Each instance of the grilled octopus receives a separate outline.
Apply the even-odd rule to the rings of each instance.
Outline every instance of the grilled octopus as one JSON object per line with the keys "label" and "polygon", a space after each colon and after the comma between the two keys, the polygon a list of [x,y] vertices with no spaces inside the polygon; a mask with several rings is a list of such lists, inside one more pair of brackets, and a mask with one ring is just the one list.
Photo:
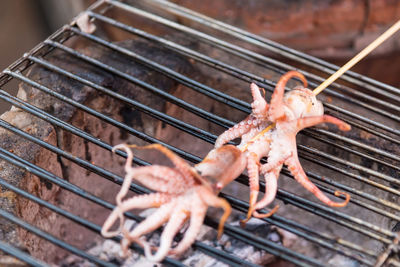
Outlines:
{"label": "grilled octopus", "polygon": [[[133,241],[144,247],[146,257],[151,261],[158,262],[164,259],[168,254],[177,255],[181,254],[193,243],[201,228],[208,206],[220,208],[224,210],[218,229],[218,237],[222,234],[224,224],[231,211],[229,203],[225,199],[217,197],[220,190],[238,176],[246,168],[246,160],[243,153],[234,146],[228,145],[211,151],[204,160],[193,168],[185,161],[165,147],[157,144],[149,145],[138,149],[156,149],[165,154],[175,166],[169,167],[159,165],[132,167],[133,154],[128,145],[123,144],[114,147],[114,151],[118,149],[125,150],[128,156],[125,166],[126,175],[120,191],[116,197],[116,206],[105,222],[101,232],[104,237],[111,237],[122,233],[123,238],[121,242],[123,253],[127,255],[128,247]],[[150,208],[157,208],[157,210],[140,223],[131,231],[124,228],[124,212],[134,209],[147,209]],[[163,225],[167,223],[161,235],[159,248],[156,253],[152,255],[152,248],[142,237]],[[124,199],[133,179],[156,192]],[[189,225],[182,239],[177,246],[171,249],[173,238],[190,218]],[[111,227],[119,220],[119,228],[115,231],[110,231]]]}
{"label": "grilled octopus", "polygon": [[[237,147],[244,152],[247,159],[247,169],[249,178],[250,190],[249,208],[246,221],[252,216],[259,218],[271,216],[278,208],[278,205],[266,214],[261,214],[256,211],[265,207],[274,200],[277,190],[277,180],[283,164],[287,165],[291,173],[298,182],[325,204],[335,207],[342,207],[347,205],[350,196],[346,193],[336,191],[335,196],[344,195],[347,199],[343,202],[335,202],[330,199],[313,184],[307,177],[298,159],[296,143],[296,134],[302,129],[326,122],[337,125],[340,130],[347,131],[352,127],[343,121],[328,115],[323,115],[324,111],[322,103],[318,101],[312,91],[306,88],[307,82],[304,76],[296,71],[289,71],[281,77],[276,86],[269,105],[261,94],[260,89],[256,84],[251,83],[251,91],[253,99],[252,106],[252,113],[245,119],[220,135],[216,140],[215,147],[218,148],[236,138],[241,138],[241,142]],[[299,86],[284,94],[286,84],[293,77],[299,78],[303,83],[305,87]],[[262,199],[258,201],[259,185],[259,177],[260,173],[265,177],[265,193]],[[267,156],[267,163],[260,165],[260,159]]]}

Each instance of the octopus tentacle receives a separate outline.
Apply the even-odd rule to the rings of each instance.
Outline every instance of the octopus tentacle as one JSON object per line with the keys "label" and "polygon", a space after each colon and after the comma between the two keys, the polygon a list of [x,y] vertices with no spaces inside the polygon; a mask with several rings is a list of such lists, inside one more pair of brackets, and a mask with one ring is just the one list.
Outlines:
{"label": "octopus tentacle", "polygon": [[251,92],[253,99],[253,101],[251,105],[252,107],[252,115],[254,115],[257,119],[262,120],[263,120],[267,119],[269,106],[265,99],[261,94],[260,89],[255,83],[252,83],[250,87],[251,88]]}
{"label": "octopus tentacle", "polygon": [[265,174],[265,193],[263,197],[260,201],[255,204],[254,209],[253,216],[259,218],[263,218],[271,216],[279,207],[278,205],[270,212],[266,214],[260,214],[255,210],[261,209],[267,206],[271,203],[272,203],[275,198],[278,186],[278,183],[277,183],[280,171],[281,171],[282,165],[276,167],[272,170]]}
{"label": "octopus tentacle", "polygon": [[297,119],[297,121],[296,128],[297,132],[305,128],[310,127],[316,125],[320,123],[331,123],[337,125],[340,130],[345,131],[349,131],[351,128],[351,126],[341,120],[336,118],[329,115],[323,115],[321,116],[316,116],[308,117]]}
{"label": "octopus tentacle", "polygon": [[193,180],[192,170],[191,166],[184,160],[169,149],[160,144],[150,144],[150,145],[139,147],[141,146],[131,145],[129,146],[138,149],[154,149],[158,150],[168,157],[175,166],[182,174],[185,179],[186,177],[186,182],[190,184],[193,184],[194,178]]}
{"label": "octopus tentacle", "polygon": [[134,156],[132,151],[127,144],[120,144],[118,145],[117,145],[112,148],[112,152],[114,152],[114,154],[117,149],[125,151],[127,154],[127,156],[125,164],[125,171],[128,172],[132,168],[132,164],[133,158]]}
{"label": "octopus tentacle", "polygon": [[161,226],[169,219],[174,208],[176,203],[174,201],[169,203],[162,206],[144,220],[140,223],[130,232],[126,231],[128,230],[123,231],[123,240],[122,245],[123,243],[122,249],[125,255],[128,249],[129,244],[132,242],[136,242],[143,246],[143,242],[139,240],[140,237],[146,234],[155,230]]}
{"label": "octopus tentacle", "polygon": [[168,167],[157,165],[153,165],[151,166],[146,166],[131,168],[127,173],[124,180],[119,193],[117,194],[116,199],[117,204],[120,204],[128,192],[132,181],[134,179],[150,189],[155,190],[166,193],[179,193],[184,191],[188,186],[184,181],[185,180],[181,173],[175,170]]}
{"label": "octopus tentacle", "polygon": [[[270,155],[266,164],[261,165],[260,169],[261,173],[265,174],[269,172],[274,170],[274,169],[278,168],[280,169],[282,165],[293,153],[291,152],[283,151],[285,152],[279,155],[273,148],[275,147],[272,147],[272,148],[269,154],[271,154]],[[278,150],[276,150],[280,152],[281,150],[282,149]]]}
{"label": "octopus tentacle", "polygon": [[244,224],[250,219],[253,212],[254,211],[254,207],[257,201],[259,190],[259,158],[257,154],[253,152],[251,152],[248,156],[247,164],[247,168],[249,180],[250,192],[249,207],[246,219],[242,220],[241,222],[242,226]]}
{"label": "octopus tentacle", "polygon": [[173,239],[176,234],[180,229],[182,225],[185,221],[187,217],[187,212],[183,211],[178,207],[177,211],[173,212],[167,224],[164,229],[160,238],[160,245],[155,255],[153,255],[149,247],[145,247],[145,255],[147,259],[151,261],[158,262],[162,260],[168,253],[171,247]]}
{"label": "octopus tentacle", "polygon": [[219,148],[220,147],[226,143],[239,137],[249,132],[253,127],[258,125],[260,122],[258,119],[250,115],[245,119],[239,123],[232,127],[227,130],[218,137],[215,143],[215,148]]}
{"label": "octopus tentacle", "polygon": [[207,210],[207,206],[203,205],[196,205],[198,206],[193,206],[191,213],[190,222],[188,229],[187,229],[183,238],[179,244],[172,250],[171,249],[171,254],[175,254],[178,255],[183,253],[195,240],[197,236],[200,231]]}
{"label": "octopus tentacle", "polygon": [[199,195],[205,203],[209,206],[215,207],[217,208],[221,208],[225,211],[224,212],[220,220],[218,228],[218,239],[222,236],[224,225],[231,212],[232,209],[228,201],[223,198],[221,198],[217,197],[214,193],[209,191],[204,188],[201,188],[204,190],[200,190]]}
{"label": "octopus tentacle", "polygon": [[277,120],[282,118],[285,115],[283,106],[283,98],[286,84],[291,78],[296,77],[300,79],[303,83],[305,88],[306,86],[307,88],[307,82],[304,76],[300,73],[296,71],[289,71],[281,77],[276,86],[274,92],[271,97],[270,105],[268,115],[269,120],[273,122],[277,121]]}
{"label": "octopus tentacle", "polygon": [[[101,232],[102,236],[109,237],[115,236],[120,233],[124,222],[123,213],[129,210],[137,208],[142,208],[140,209],[158,207],[163,204],[171,200],[171,196],[169,194],[159,193],[151,193],[153,194],[142,195],[133,197],[130,199],[122,202],[122,203],[115,207],[113,211],[109,216],[103,225]],[[118,218],[120,221],[120,225],[117,231],[109,231],[109,230]]]}
{"label": "octopus tentacle", "polygon": [[[123,213],[118,206],[116,207],[115,207],[111,214],[108,217],[104,223],[102,227],[101,232],[102,236],[106,237],[107,238],[113,237],[121,233],[124,220]],[[118,219],[120,220],[120,224],[119,225],[118,230],[114,231],[109,231],[109,230],[114,224],[117,220]]]}
{"label": "octopus tentacle", "polygon": [[344,195],[346,198],[346,200],[342,202],[335,202],[331,200],[315,185],[309,180],[302,167],[299,161],[296,153],[289,158],[285,163],[296,180],[304,187],[316,196],[320,200],[324,203],[329,206],[336,207],[343,207],[347,205],[350,199],[350,195],[346,193],[337,191],[334,195]]}
{"label": "octopus tentacle", "polygon": [[254,209],[253,216],[256,218],[266,218],[271,216],[279,209],[279,205],[276,205],[274,208],[267,213],[260,213],[255,210]]}
{"label": "octopus tentacle", "polygon": [[[118,149],[123,150],[127,153],[127,157],[126,161],[125,166],[126,175],[120,190],[116,197],[117,206],[119,205],[128,192],[133,178],[143,175],[148,176],[147,179],[137,180],[149,188],[154,190],[158,190],[160,181],[157,181],[156,178],[161,179],[166,175],[164,179],[173,182],[172,179],[178,184],[189,186],[192,184],[185,179],[185,175],[182,175],[176,172],[175,174],[171,174],[174,170],[168,167],[153,165],[155,166],[147,166],[135,168],[132,167],[132,161],[134,156],[132,151],[129,147],[135,147],[140,149],[140,147],[124,144],[119,144],[121,145],[114,146],[112,150],[114,152]],[[154,147],[158,149],[162,145],[154,144],[150,148]],[[153,178],[155,179],[149,180],[149,176],[155,177]],[[177,157],[174,153],[170,151],[173,155],[173,156]],[[183,184],[180,180],[184,180]],[[145,149],[149,147],[149,146],[143,148]],[[184,163],[188,165],[185,161]]]}

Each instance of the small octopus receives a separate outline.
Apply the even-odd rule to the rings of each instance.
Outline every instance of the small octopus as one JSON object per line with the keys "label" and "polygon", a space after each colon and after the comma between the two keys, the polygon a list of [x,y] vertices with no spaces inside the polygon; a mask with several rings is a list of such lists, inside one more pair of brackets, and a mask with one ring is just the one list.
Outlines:
{"label": "small octopus", "polygon": [[[298,159],[296,143],[296,134],[304,128],[327,122],[337,125],[340,130],[347,131],[351,129],[350,125],[338,119],[328,115],[323,115],[324,111],[322,103],[318,101],[312,91],[306,88],[307,82],[304,76],[296,71],[289,71],[281,77],[276,86],[269,105],[261,94],[260,89],[256,84],[251,83],[251,91],[253,99],[252,106],[252,113],[245,119],[220,135],[215,142],[215,148],[221,147],[226,143],[241,136],[241,142],[237,147],[246,154],[247,162],[247,168],[249,179],[250,191],[249,208],[246,220],[242,221],[243,224],[252,216],[259,218],[271,216],[279,207],[274,207],[269,213],[263,214],[258,213],[257,210],[264,208],[274,200],[277,190],[277,180],[283,164],[287,165],[291,173],[298,182],[325,204],[335,207],[342,207],[347,205],[350,197],[347,193],[336,191],[335,196],[345,195],[345,202],[333,202],[308,179]],[[299,78],[303,83],[305,87],[299,86],[284,94],[286,84],[293,77]],[[260,172],[265,178],[265,193],[262,199],[257,202],[259,190],[259,178]],[[260,159],[267,156],[267,163],[261,165]]]}
{"label": "small octopus", "polygon": [[[139,149],[157,149],[170,159],[175,167],[170,167],[159,165],[132,167],[133,154],[128,145],[122,144],[114,147],[114,152],[117,148],[127,152],[127,160],[125,166],[126,175],[120,191],[116,197],[116,206],[103,225],[101,233],[105,237],[112,237],[122,233],[121,245],[123,253],[127,255],[129,245],[134,241],[143,247],[147,259],[156,262],[162,261],[168,254],[175,255],[181,254],[191,246],[199,232],[204,220],[208,206],[220,208],[224,210],[218,229],[218,238],[222,233],[224,224],[231,211],[231,207],[225,199],[218,197],[218,194],[222,188],[236,178],[246,168],[246,160],[243,153],[233,145],[225,146],[211,151],[203,161],[193,167],[181,158],[165,147],[158,144],[154,144],[144,147],[135,147]],[[134,209],[147,209],[150,208],[158,208],[131,231],[124,228],[124,212]],[[152,248],[142,237],[162,226],[165,222],[166,224],[160,238],[160,244],[156,253],[152,255]],[[124,199],[133,179],[156,192]],[[175,247],[171,249],[174,237],[190,218],[189,225],[182,240]],[[115,232],[110,230],[119,218],[119,228]],[[231,168],[234,164],[238,168]]]}

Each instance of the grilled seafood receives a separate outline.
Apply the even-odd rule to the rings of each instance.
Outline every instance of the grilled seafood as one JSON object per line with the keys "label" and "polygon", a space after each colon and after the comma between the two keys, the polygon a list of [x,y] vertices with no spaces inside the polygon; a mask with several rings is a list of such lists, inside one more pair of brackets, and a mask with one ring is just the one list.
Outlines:
{"label": "grilled seafood", "polygon": [[[325,204],[335,207],[344,207],[348,202],[350,196],[346,193],[336,191],[335,196],[344,195],[347,199],[343,202],[335,202],[331,200],[314,185],[307,177],[298,159],[296,143],[296,134],[304,128],[327,122],[337,125],[341,131],[349,131],[351,126],[338,119],[328,115],[323,115],[323,104],[315,98],[311,90],[307,89],[307,82],[304,76],[296,71],[290,71],[283,75],[277,84],[269,105],[261,94],[260,89],[256,84],[251,83],[251,91],[253,99],[252,106],[252,112],[247,118],[221,134],[216,141],[215,145],[216,149],[233,139],[241,137],[241,143],[237,146],[246,154],[250,189],[249,209],[245,223],[252,215],[257,218],[270,216],[277,210],[278,205],[270,212],[266,214],[261,214],[256,211],[265,207],[274,200],[277,189],[277,180],[283,164],[287,165],[291,173],[298,182]],[[293,77],[299,78],[303,82],[304,87],[300,86],[295,88],[284,95],[285,84]],[[262,199],[257,202],[259,189],[259,173],[265,176],[265,193]],[[267,157],[267,163],[263,165],[259,164],[262,157]]]}
{"label": "grilled seafood", "polygon": [[[123,238],[121,242],[125,256],[131,242],[135,242],[144,247],[146,257],[150,260],[157,262],[162,260],[168,253],[178,255],[184,252],[194,242],[203,222],[208,206],[222,208],[224,212],[218,228],[218,237],[222,234],[223,226],[231,211],[229,203],[224,199],[217,196],[220,190],[238,176],[246,166],[246,161],[241,151],[234,146],[225,146],[211,151],[204,160],[193,168],[186,162],[171,151],[160,145],[155,144],[144,147],[136,147],[140,149],[156,149],[162,152],[171,160],[175,167],[169,167],[157,165],[138,167],[131,167],[133,154],[128,145],[117,145],[114,150],[118,149],[125,150],[128,156],[125,166],[126,176],[120,191],[116,197],[116,206],[103,225],[101,233],[105,237],[111,237],[122,233]],[[123,213],[136,208],[138,209],[157,208],[157,210],[139,224],[131,231],[123,228],[124,222]],[[153,255],[149,244],[140,237],[155,230],[164,224],[167,223],[160,237],[160,245],[157,252]],[[137,196],[124,200],[133,179],[156,192]],[[189,225],[183,238],[177,246],[171,249],[173,239],[176,234],[190,218]],[[119,218],[119,229],[115,231],[109,230]],[[233,164],[236,168],[230,168]]]}

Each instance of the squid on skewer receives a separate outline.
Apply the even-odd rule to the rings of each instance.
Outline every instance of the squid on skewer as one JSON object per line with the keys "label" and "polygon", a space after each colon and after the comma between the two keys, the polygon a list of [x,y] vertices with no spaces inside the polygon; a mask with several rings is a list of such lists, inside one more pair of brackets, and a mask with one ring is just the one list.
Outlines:
{"label": "squid on skewer", "polygon": [[[216,141],[215,148],[221,147],[226,143],[236,138],[242,138],[238,148],[245,152],[247,160],[247,169],[249,177],[250,191],[249,209],[245,223],[252,215],[257,218],[270,216],[277,210],[278,205],[270,212],[266,214],[261,214],[256,211],[263,208],[274,200],[277,190],[277,180],[283,164],[287,165],[291,173],[298,182],[325,204],[335,207],[342,207],[347,205],[350,197],[347,193],[336,191],[335,196],[343,195],[347,198],[342,202],[333,202],[308,179],[298,159],[296,141],[296,134],[303,129],[325,122],[337,125],[340,130],[347,131],[351,129],[350,125],[338,119],[328,115],[324,115],[323,105],[307,87],[307,82],[304,76],[296,71],[290,71],[283,75],[277,84],[269,105],[261,94],[260,89],[256,84],[251,83],[251,92],[253,97],[252,112],[247,118],[221,134]],[[293,77],[299,78],[303,83],[305,87],[299,86],[284,94],[286,84]],[[265,176],[265,193],[262,199],[258,201],[259,183],[259,173]],[[267,163],[261,166],[260,159],[267,156]]]}

